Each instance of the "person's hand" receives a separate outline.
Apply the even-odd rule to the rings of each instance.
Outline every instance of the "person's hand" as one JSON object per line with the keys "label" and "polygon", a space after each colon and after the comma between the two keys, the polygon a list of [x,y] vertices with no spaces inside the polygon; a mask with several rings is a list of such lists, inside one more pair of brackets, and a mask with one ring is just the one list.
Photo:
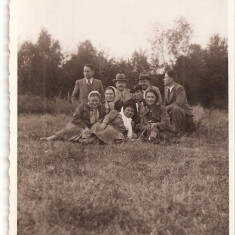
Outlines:
{"label": "person's hand", "polygon": [[148,125],[140,125],[139,128],[140,131],[148,130]]}
{"label": "person's hand", "polygon": [[150,123],[150,128],[153,129],[154,127],[158,127],[158,123]]}
{"label": "person's hand", "polygon": [[110,111],[114,110],[114,102],[109,102],[111,103],[108,103]]}
{"label": "person's hand", "polygon": [[169,105],[165,107],[167,108],[166,109],[168,113],[171,111],[172,107],[173,106]]}
{"label": "person's hand", "polygon": [[89,138],[91,135],[91,133],[90,129],[86,127],[83,131],[82,134],[82,138]]}
{"label": "person's hand", "polygon": [[100,127],[103,131],[106,127],[108,125],[105,123],[101,123]]}

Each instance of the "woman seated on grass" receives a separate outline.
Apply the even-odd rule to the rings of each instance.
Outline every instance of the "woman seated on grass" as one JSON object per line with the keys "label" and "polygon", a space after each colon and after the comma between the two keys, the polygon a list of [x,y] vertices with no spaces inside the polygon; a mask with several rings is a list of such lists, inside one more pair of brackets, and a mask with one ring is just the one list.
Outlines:
{"label": "woman seated on grass", "polygon": [[49,137],[44,138],[46,137],[40,138],[48,141],[57,140],[78,141],[84,138],[85,139],[90,137],[90,127],[100,119],[104,117],[106,113],[105,113],[104,109],[101,109],[101,96],[99,92],[97,91],[93,91],[89,93],[88,98],[88,103],[83,103],[78,106],[75,111],[73,115],[72,119],[66,126],[66,127]]}
{"label": "woman seated on grass", "polygon": [[140,121],[136,126],[136,130],[139,134],[139,138],[142,138],[142,140],[147,140],[154,143],[159,143],[160,140],[164,140],[165,139],[169,140],[175,136],[174,128],[170,124],[170,119],[165,107],[162,105],[158,103],[158,96],[157,92],[153,89],[150,89],[146,91],[145,100],[147,105],[145,106],[140,114]]}
{"label": "woman seated on grass", "polygon": [[107,144],[111,144],[115,142],[122,142],[125,138],[127,131],[123,121],[122,116],[119,111],[120,110],[121,110],[122,103],[118,100],[117,99],[117,93],[116,88],[110,86],[105,89],[105,102],[100,109],[105,110],[106,114],[102,121],[95,123],[91,128],[92,137],[87,140],[82,140],[81,142],[86,144],[96,142],[94,141],[99,140],[99,142]]}

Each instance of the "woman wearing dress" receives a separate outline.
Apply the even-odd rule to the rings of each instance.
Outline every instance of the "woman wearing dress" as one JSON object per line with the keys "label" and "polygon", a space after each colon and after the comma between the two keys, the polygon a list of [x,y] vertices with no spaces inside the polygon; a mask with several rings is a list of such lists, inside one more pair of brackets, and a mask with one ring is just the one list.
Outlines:
{"label": "woman wearing dress", "polygon": [[66,125],[67,126],[53,135],[45,138],[45,137],[41,138],[41,139],[49,141],[56,140],[77,141],[91,137],[90,136],[90,127],[106,115],[105,110],[101,108],[101,96],[99,92],[97,91],[93,91],[89,93],[88,97],[88,101],[89,102],[80,104],[76,109],[73,115],[72,120]]}
{"label": "woman wearing dress", "polygon": [[150,141],[150,142],[159,143],[159,140],[166,139],[170,139],[174,137],[175,136],[175,132],[173,126],[170,125],[170,119],[165,107],[159,103],[158,102],[158,96],[157,92],[153,89],[150,89],[146,91],[145,98],[146,104],[147,104],[141,112],[140,115],[140,121],[136,126],[136,130],[139,134],[139,138]]}
{"label": "woman wearing dress", "polygon": [[98,139],[101,143],[110,144],[124,141],[126,137],[127,131],[123,121],[122,116],[119,111],[121,110],[122,104],[117,98],[117,93],[116,88],[110,86],[105,89],[105,102],[100,109],[105,110],[106,114],[102,121],[94,124],[91,129],[92,137],[94,139]]}

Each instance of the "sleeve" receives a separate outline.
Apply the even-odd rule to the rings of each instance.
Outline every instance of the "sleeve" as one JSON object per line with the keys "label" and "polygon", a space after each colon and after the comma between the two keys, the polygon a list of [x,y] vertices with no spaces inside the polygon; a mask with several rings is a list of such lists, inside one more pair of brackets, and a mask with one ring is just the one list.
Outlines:
{"label": "sleeve", "polygon": [[89,121],[84,120],[83,113],[84,115],[84,105],[82,104],[80,105],[76,108],[72,118],[72,123],[83,128],[86,128],[87,126],[87,122]]}
{"label": "sleeve", "polygon": [[162,99],[160,91],[158,87],[154,88],[156,89],[159,99],[159,104],[162,104]]}
{"label": "sleeve", "polygon": [[161,104],[160,113],[161,111],[160,117],[161,115],[161,120],[159,124],[158,122],[158,128],[161,130],[163,130],[167,128],[170,123],[170,118],[165,107],[162,105]]}
{"label": "sleeve", "polygon": [[164,89],[164,94],[163,105],[166,106],[166,100],[165,93],[166,95],[165,87]]}
{"label": "sleeve", "polygon": [[119,112],[117,110],[113,110],[111,111],[104,117],[103,122],[104,123],[109,124],[110,123],[118,116]]}
{"label": "sleeve", "polygon": [[74,103],[78,101],[79,93],[79,84],[77,80],[75,84],[75,85],[71,98],[72,103]]}
{"label": "sleeve", "polygon": [[104,101],[104,89],[102,83],[102,81],[100,81],[100,86],[99,91],[101,95],[101,101]]}
{"label": "sleeve", "polygon": [[181,85],[179,88],[175,90],[176,100],[171,104],[167,106],[167,110],[170,110],[174,107],[172,106],[178,105],[176,106],[182,107],[182,106],[185,101],[186,95],[185,90]]}

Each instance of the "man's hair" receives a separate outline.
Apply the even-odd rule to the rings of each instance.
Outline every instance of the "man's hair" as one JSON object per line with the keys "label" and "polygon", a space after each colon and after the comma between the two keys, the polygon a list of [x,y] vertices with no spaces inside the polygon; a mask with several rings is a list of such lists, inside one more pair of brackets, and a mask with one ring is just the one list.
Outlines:
{"label": "man's hair", "polygon": [[176,74],[173,70],[169,69],[171,70],[167,70],[166,73],[167,75],[175,80],[176,80]]}
{"label": "man's hair", "polygon": [[94,66],[90,64],[85,64],[84,67],[89,67],[94,73],[95,69]]}

